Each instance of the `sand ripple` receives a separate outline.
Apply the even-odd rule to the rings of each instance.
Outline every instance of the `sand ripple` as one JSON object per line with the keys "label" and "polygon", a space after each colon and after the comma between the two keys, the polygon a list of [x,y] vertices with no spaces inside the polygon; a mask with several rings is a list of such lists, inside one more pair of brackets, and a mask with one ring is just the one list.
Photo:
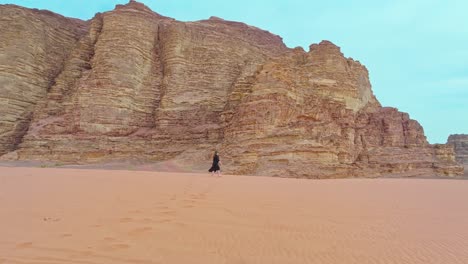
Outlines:
{"label": "sand ripple", "polygon": [[73,264],[124,263],[146,264],[165,263],[221,263],[234,264],[257,263],[335,263],[360,264],[367,263],[468,264],[468,181],[450,180],[420,180],[398,179],[358,180],[324,180],[320,181],[258,177],[226,176],[219,178],[206,175],[141,172],[43,169],[25,168],[0,168],[0,264],[48,264],[69,263]]}

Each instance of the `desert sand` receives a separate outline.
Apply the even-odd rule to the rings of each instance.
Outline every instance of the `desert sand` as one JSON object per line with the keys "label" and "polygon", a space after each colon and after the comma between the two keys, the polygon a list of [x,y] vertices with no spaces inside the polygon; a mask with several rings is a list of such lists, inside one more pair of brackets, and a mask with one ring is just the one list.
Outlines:
{"label": "desert sand", "polygon": [[207,174],[197,174],[38,168],[4,168],[0,169],[0,263],[37,264],[77,263],[81,264],[116,263],[152,264],[157,263],[214,263],[218,264],[269,263],[400,263],[468,263],[468,180],[389,179],[309,180],[263,177],[232,176],[214,177]]}

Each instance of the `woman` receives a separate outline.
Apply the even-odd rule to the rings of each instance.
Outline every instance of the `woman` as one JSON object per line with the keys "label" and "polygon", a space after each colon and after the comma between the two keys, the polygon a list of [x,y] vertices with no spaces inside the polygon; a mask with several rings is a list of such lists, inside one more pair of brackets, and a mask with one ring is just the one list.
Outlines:
{"label": "woman", "polygon": [[219,177],[221,172],[220,167],[221,162],[219,158],[218,152],[216,150],[213,157],[213,162],[211,168],[209,169],[209,173],[210,171],[214,176],[214,173],[217,173]]}

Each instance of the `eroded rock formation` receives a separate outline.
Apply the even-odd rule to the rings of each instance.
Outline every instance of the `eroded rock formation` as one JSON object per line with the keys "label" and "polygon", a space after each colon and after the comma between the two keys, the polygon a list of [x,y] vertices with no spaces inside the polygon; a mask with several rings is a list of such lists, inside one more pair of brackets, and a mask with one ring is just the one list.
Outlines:
{"label": "eroded rock formation", "polygon": [[393,175],[404,176],[459,175],[464,169],[456,164],[452,146],[428,144],[421,126],[407,115],[393,108],[381,107],[372,92],[367,69],[358,62],[344,57],[339,48],[327,41],[312,45],[309,51],[287,48],[280,37],[251,26],[214,17],[197,22],[180,22],[155,13],[141,3],[131,1],[126,5],[118,5],[115,10],[97,15],[87,22],[62,17],[48,12],[32,10],[9,5],[1,6],[0,72],[0,154],[11,153],[3,157],[82,163],[127,159],[155,161],[179,159],[196,164],[209,163],[209,155],[216,147],[221,151],[225,169],[228,173],[316,178]]}
{"label": "eroded rock formation", "polygon": [[462,164],[466,167],[468,167],[468,135],[464,134],[457,134],[453,135],[450,135],[446,144],[453,145],[455,150],[456,160],[461,164]]}
{"label": "eroded rock formation", "polygon": [[40,102],[44,100],[50,87],[54,84],[56,78],[61,72],[70,51],[78,40],[86,33],[86,22],[74,19],[70,19],[45,11],[32,10],[11,5],[1,5],[0,10],[0,154],[16,149],[29,126],[35,106]]}

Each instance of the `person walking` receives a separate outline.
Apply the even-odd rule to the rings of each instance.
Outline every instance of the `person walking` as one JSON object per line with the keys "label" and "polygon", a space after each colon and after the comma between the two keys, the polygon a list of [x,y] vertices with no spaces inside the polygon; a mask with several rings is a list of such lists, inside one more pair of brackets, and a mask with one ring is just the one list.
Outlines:
{"label": "person walking", "polygon": [[217,173],[219,178],[221,171],[219,164],[220,166],[221,162],[217,151],[215,151],[213,158],[213,162],[211,167],[208,171],[212,173],[213,176],[216,172],[216,175]]}

